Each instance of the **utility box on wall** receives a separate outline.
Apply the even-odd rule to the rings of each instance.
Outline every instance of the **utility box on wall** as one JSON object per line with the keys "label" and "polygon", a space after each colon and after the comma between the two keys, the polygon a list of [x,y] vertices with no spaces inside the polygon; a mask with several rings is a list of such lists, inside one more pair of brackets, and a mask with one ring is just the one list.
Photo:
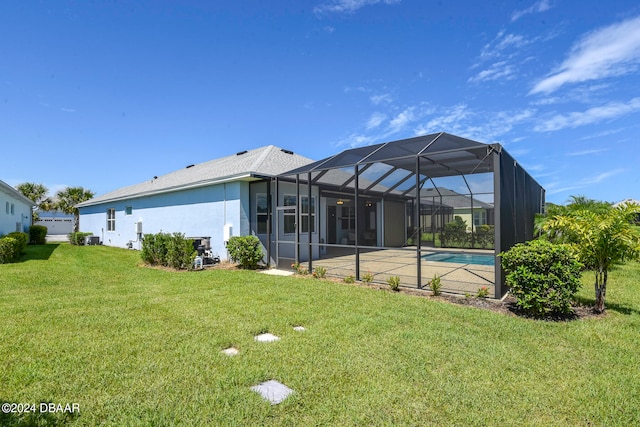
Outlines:
{"label": "utility box on wall", "polygon": [[229,240],[233,235],[233,227],[231,224],[227,224],[224,226],[223,235],[223,239],[225,246]]}
{"label": "utility box on wall", "polygon": [[135,223],[135,229],[137,234],[141,234],[143,233],[142,222],[143,221],[139,221]]}

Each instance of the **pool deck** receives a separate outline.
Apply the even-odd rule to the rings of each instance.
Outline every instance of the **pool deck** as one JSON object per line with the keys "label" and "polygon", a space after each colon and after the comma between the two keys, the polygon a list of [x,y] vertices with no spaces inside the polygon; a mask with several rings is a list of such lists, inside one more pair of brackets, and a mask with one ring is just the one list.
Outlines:
{"label": "pool deck", "polygon": [[[462,294],[467,293],[476,294],[479,288],[486,286],[491,296],[494,292],[494,280],[495,270],[493,266],[435,261],[429,261],[421,259],[421,284],[423,288],[428,288],[428,282],[436,275],[441,277],[442,291]],[[405,249],[382,249],[360,253],[360,269],[361,275],[368,272],[374,275],[374,282],[386,283],[387,278],[393,276],[399,276],[401,286],[417,287],[416,260],[417,255],[415,249],[409,248]],[[313,261],[313,267],[321,266],[327,268],[327,275],[339,277],[355,276],[355,254],[328,257]],[[493,250],[452,250],[448,249],[442,250],[438,249],[421,250],[421,256],[438,252],[463,253],[493,255]]]}

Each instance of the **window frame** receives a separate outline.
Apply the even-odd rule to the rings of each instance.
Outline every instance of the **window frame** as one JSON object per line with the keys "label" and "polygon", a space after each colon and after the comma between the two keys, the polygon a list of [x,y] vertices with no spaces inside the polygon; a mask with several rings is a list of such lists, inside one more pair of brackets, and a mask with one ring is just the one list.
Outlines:
{"label": "window frame", "polygon": [[106,224],[107,232],[115,232],[116,230],[116,209],[114,208],[107,208],[107,217]]}

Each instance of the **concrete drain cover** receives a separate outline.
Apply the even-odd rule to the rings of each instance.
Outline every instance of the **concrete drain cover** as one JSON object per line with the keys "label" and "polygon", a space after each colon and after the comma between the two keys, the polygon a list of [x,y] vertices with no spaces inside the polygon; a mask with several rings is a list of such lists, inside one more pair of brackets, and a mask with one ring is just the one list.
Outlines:
{"label": "concrete drain cover", "polygon": [[255,340],[259,342],[271,342],[275,341],[280,340],[280,338],[270,333],[264,333],[254,337]]}
{"label": "concrete drain cover", "polygon": [[296,331],[305,331],[306,329],[302,326],[295,326],[293,329]]}
{"label": "concrete drain cover", "polygon": [[283,384],[274,380],[270,380],[255,386],[251,387],[252,390],[260,394],[264,399],[268,401],[273,405],[281,403],[284,400],[291,394],[294,392],[294,391]]}
{"label": "concrete drain cover", "polygon": [[222,350],[222,353],[226,354],[228,356],[234,356],[238,354],[239,352],[239,350],[233,347],[232,347]]}

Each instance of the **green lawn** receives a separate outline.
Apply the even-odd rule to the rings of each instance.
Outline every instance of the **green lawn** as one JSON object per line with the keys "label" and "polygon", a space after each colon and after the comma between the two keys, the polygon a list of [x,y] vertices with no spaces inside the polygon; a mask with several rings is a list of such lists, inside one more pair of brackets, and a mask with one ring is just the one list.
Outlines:
{"label": "green lawn", "polygon": [[[79,415],[40,414],[36,417],[0,414],[0,425],[159,425],[546,425],[640,425],[640,264],[634,263],[611,272],[606,318],[563,322],[537,321],[401,294],[306,278],[269,276],[249,271],[170,272],[139,267],[139,252],[98,246],[49,245],[30,246],[23,262],[0,266],[0,402],[79,404]],[[272,407],[249,388],[272,378],[295,390],[295,395]],[[283,338],[275,343],[254,342],[255,334],[268,331]],[[586,273],[581,297],[593,301],[590,273]],[[233,344],[241,353],[231,358],[219,352]],[[293,331],[294,325],[304,325],[306,332]]]}

